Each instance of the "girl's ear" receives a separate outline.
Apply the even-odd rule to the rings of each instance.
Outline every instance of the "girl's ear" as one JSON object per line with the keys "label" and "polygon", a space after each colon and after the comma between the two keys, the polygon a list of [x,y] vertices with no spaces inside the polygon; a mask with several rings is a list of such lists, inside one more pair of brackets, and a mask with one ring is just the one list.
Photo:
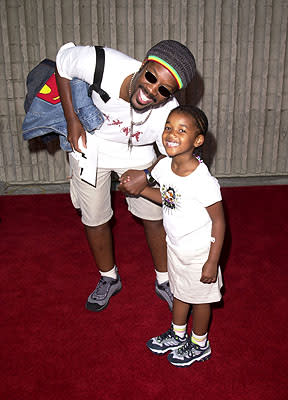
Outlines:
{"label": "girl's ear", "polygon": [[204,135],[200,134],[196,137],[196,138],[194,142],[194,147],[199,147],[203,144],[205,139],[204,140]]}

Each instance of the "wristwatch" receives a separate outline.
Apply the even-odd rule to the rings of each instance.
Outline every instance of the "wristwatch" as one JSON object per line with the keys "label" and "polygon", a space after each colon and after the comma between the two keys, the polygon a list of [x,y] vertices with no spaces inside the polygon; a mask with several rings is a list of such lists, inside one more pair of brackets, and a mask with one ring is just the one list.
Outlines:
{"label": "wristwatch", "polygon": [[148,169],[144,169],[145,175],[146,173],[146,178],[149,185],[152,186],[156,183],[156,181],[151,174],[151,173]]}

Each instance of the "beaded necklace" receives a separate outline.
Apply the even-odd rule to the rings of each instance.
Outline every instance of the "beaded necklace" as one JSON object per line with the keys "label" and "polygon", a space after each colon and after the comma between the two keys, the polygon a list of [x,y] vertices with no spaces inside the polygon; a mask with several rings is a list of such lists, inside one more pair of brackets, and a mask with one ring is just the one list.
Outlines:
{"label": "beaded necklace", "polygon": [[133,120],[133,110],[130,99],[131,98],[132,90],[132,85],[136,72],[135,72],[132,77],[130,81],[129,88],[129,92],[128,90],[129,95],[130,107],[130,132],[128,142],[128,147],[131,151],[132,146],[133,128],[134,126],[138,126],[142,125],[147,121],[150,116],[152,112],[152,108],[146,117],[143,121],[135,122]]}

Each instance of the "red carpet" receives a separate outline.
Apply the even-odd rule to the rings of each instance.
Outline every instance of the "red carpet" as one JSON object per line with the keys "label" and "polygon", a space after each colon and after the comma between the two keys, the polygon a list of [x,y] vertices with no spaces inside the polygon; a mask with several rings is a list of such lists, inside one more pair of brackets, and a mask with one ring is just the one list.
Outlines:
{"label": "red carpet", "polygon": [[153,267],[141,226],[127,211],[124,199],[119,193],[115,194],[116,211],[114,227],[116,254],[123,285],[122,291],[112,299],[108,308],[100,313],[87,312],[84,307],[88,295],[95,285],[98,279],[80,221],[66,195],[0,196],[1,230],[0,254],[1,258],[1,339],[0,400],[109,400],[128,399],[263,400],[287,400],[287,326],[288,186],[268,187],[224,188],[223,195],[229,227],[223,255],[225,287],[223,303],[215,308],[210,335],[213,356],[209,361],[181,369],[171,366],[163,356],[152,355],[144,344],[151,337],[165,331],[170,325],[171,315],[166,304],[155,295]]}

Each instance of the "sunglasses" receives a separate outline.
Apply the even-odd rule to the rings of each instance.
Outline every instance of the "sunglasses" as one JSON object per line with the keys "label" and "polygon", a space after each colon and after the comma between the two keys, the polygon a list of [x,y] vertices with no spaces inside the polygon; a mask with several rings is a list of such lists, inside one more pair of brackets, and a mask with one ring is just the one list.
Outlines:
{"label": "sunglasses", "polygon": [[[157,82],[157,77],[149,71],[147,70],[145,73],[145,78],[147,81],[148,82],[154,84]],[[161,86],[158,87],[158,90],[161,96],[168,98],[173,94],[165,87],[161,85]]]}

